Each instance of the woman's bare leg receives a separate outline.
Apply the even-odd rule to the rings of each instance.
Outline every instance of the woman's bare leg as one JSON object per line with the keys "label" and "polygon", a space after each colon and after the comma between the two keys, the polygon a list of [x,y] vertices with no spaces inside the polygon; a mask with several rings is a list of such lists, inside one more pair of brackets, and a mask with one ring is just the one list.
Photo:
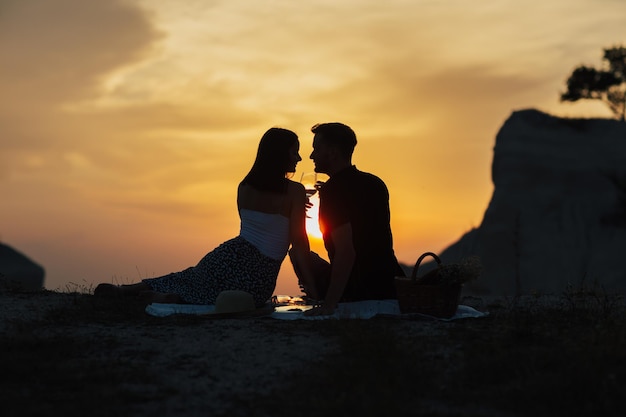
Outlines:
{"label": "woman's bare leg", "polygon": [[150,291],[142,291],[139,295],[140,299],[147,304],[154,303],[179,304],[183,304],[184,302],[182,298],[179,295],[171,293],[161,293],[154,291],[148,290]]}
{"label": "woman's bare leg", "polygon": [[136,296],[145,291],[152,291],[152,288],[148,285],[142,282],[138,282],[140,283],[122,285],[119,287],[123,295],[128,296]]}

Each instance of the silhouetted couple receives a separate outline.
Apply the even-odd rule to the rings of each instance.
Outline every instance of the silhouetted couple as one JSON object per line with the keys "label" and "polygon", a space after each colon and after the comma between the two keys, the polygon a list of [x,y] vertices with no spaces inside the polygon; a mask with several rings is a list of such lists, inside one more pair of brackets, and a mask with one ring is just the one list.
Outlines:
{"label": "silhouetted couple", "polygon": [[315,171],[329,175],[330,179],[320,186],[319,221],[330,264],[311,252],[305,226],[308,201],[303,184],[287,179],[301,160],[298,137],[293,131],[273,127],[262,136],[253,166],[238,186],[237,203],[241,223],[239,235],[223,243],[203,257],[196,266],[161,277],[145,279],[136,284],[124,285],[101,284],[96,287],[94,295],[141,295],[149,302],[213,304],[221,291],[241,290],[252,294],[257,307],[263,306],[272,296],[281,264],[288,252],[301,287],[307,296],[319,301],[316,307],[306,312],[307,315],[331,315],[339,302],[348,301],[395,298],[394,276],[404,275],[393,253],[388,191],[383,181],[374,175],[359,171],[351,162],[357,140],[352,128],[340,123],[324,123],[313,127],[313,151],[309,157],[315,162]]}

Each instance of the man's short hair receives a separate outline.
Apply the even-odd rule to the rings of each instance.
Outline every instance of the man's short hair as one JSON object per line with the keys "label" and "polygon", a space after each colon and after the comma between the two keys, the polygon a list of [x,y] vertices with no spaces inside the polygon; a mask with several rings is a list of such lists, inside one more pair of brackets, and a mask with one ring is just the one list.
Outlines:
{"label": "man's short hair", "polygon": [[342,123],[336,122],[317,124],[312,127],[311,130],[326,145],[335,147],[340,150],[343,155],[350,158],[357,143],[357,139],[353,130],[348,126]]}

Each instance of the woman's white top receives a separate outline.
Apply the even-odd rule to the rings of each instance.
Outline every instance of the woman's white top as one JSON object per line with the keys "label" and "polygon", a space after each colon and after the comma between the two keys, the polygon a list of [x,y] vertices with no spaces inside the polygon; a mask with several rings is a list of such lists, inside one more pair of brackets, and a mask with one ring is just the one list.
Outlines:
{"label": "woman's white top", "polygon": [[240,229],[240,236],[252,244],[263,254],[271,258],[278,260],[283,260],[286,255],[290,245],[289,232],[289,218],[279,214],[274,214],[246,209],[240,209],[241,224]]}

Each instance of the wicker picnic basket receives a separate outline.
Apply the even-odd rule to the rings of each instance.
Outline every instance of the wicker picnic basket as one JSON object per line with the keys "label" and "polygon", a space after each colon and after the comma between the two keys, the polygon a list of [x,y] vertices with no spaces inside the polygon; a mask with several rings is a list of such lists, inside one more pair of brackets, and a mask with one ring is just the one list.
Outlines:
{"label": "wicker picnic basket", "polygon": [[[431,252],[426,252],[419,257],[413,270],[411,277],[395,277],[395,285],[397,297],[401,313],[418,313],[443,318],[450,318],[455,314],[458,306],[460,298],[462,283],[454,282],[449,284],[443,283],[436,283],[437,279],[442,267],[441,261],[437,255]],[[438,265],[437,269],[431,271],[419,279],[417,273],[419,267],[424,258],[428,256],[432,256]]]}

